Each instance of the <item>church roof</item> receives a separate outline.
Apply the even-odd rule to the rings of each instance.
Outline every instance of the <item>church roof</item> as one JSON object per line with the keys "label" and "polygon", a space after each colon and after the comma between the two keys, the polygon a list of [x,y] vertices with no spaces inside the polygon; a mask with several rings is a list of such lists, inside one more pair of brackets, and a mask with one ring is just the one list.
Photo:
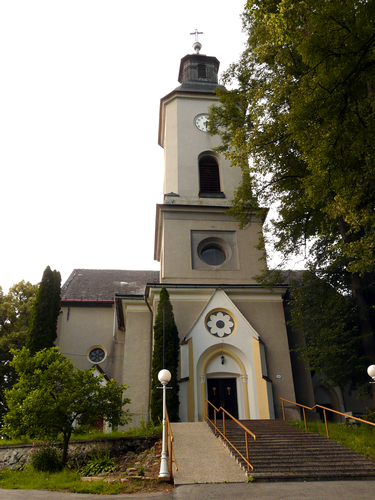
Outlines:
{"label": "church roof", "polygon": [[61,294],[62,300],[114,300],[114,293],[125,295],[143,295],[147,283],[159,283],[159,271],[109,270],[85,269],[74,269],[69,277],[62,287]]}

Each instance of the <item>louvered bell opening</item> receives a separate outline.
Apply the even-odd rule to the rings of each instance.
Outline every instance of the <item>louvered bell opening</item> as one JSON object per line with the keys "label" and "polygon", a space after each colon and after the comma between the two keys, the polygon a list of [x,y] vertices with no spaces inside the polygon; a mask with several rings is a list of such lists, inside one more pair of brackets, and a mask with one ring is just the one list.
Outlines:
{"label": "louvered bell opening", "polygon": [[198,78],[205,78],[207,77],[206,72],[206,65],[202,64],[198,64],[197,69],[198,67]]}
{"label": "louvered bell opening", "polygon": [[220,185],[219,170],[218,165],[216,161],[213,157],[203,157],[199,163],[200,185],[200,193],[220,193]]}

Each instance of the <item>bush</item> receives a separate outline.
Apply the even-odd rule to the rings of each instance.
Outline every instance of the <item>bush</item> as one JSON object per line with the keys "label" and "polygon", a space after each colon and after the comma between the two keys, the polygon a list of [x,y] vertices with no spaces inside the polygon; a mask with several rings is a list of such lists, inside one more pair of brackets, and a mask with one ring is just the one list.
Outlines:
{"label": "bush", "polygon": [[365,414],[361,417],[362,419],[367,421],[370,422],[375,423],[375,409],[373,408],[369,408],[365,409],[367,410]]}
{"label": "bush", "polygon": [[101,453],[103,454],[98,454],[94,456],[85,465],[80,472],[80,476],[95,476],[101,474],[101,473],[112,472],[114,471],[116,467],[114,461],[110,458],[109,453]]}
{"label": "bush", "polygon": [[40,442],[42,443],[33,443],[33,448],[31,448],[30,453],[28,459],[28,463],[33,469],[37,471],[48,472],[56,472],[62,469],[61,452],[60,454],[59,450],[48,442],[46,443]]}
{"label": "bush", "polygon": [[86,424],[82,424],[74,428],[73,432],[72,433],[73,436],[80,436],[94,434],[98,433],[98,429],[94,426]]}

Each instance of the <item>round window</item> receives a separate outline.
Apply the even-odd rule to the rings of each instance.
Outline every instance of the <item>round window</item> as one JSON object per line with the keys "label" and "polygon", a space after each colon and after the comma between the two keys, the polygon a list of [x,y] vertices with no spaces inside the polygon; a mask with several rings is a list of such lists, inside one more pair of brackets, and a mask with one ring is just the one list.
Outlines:
{"label": "round window", "polygon": [[105,357],[105,352],[102,348],[98,347],[94,347],[89,353],[89,358],[91,362],[95,363],[99,363],[103,361]]}
{"label": "round window", "polygon": [[211,335],[221,338],[226,337],[232,334],[235,328],[235,323],[234,319],[230,314],[225,311],[217,311],[209,314],[206,318],[206,326]]}
{"label": "round window", "polygon": [[202,249],[200,255],[201,258],[206,264],[216,266],[221,265],[226,260],[226,256],[224,251],[221,247],[216,244],[209,244]]}
{"label": "round window", "polygon": [[200,260],[205,264],[212,267],[211,268],[220,266],[227,263],[231,257],[231,249],[229,244],[224,240],[216,236],[212,236],[214,237],[205,238],[201,240],[197,246],[197,254]]}

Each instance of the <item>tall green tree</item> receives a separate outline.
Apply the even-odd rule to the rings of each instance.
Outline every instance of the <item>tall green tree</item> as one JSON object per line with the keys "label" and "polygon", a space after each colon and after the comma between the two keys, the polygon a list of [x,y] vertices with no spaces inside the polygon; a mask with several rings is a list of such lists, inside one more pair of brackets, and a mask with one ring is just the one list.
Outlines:
{"label": "tall green tree", "polygon": [[295,346],[302,358],[308,362],[311,370],[323,374],[336,385],[353,389],[363,386],[368,386],[368,378],[367,373],[368,359],[362,345],[358,322],[358,314],[350,293],[350,283],[347,283],[347,290],[343,289],[342,273],[332,269],[326,270],[308,269],[303,274],[302,279],[291,281],[289,302],[291,315],[289,323],[293,330],[304,334],[304,344]]}
{"label": "tall green tree", "polygon": [[8,294],[4,294],[0,286],[0,420],[8,409],[5,400],[4,391],[12,387],[16,380],[15,370],[9,362],[14,358],[11,353],[11,349],[20,349],[25,345],[29,322],[33,305],[38,287],[28,282],[22,281],[10,288]]}
{"label": "tall green tree", "polygon": [[29,350],[34,354],[42,349],[52,347],[57,337],[57,323],[60,311],[61,291],[61,275],[57,270],[52,271],[48,265],[43,274],[42,280],[39,286],[31,317],[30,324],[28,331],[26,345]]}
{"label": "tall green tree", "polygon": [[[173,309],[166,287],[161,288],[154,328],[154,345],[152,361],[151,382],[151,418],[153,422],[158,422],[162,420],[162,390],[157,388],[161,386],[158,377],[158,372],[164,368],[170,371],[172,376],[166,391],[166,401],[168,414],[170,421],[179,421],[179,386],[177,380],[177,374],[179,359],[179,341],[178,330],[174,318]],[[163,363],[163,329],[164,331],[164,366]]]}
{"label": "tall green tree", "polygon": [[122,407],[131,401],[127,398],[122,398],[123,393],[127,387],[123,384],[118,386],[113,379],[103,384],[104,375],[98,376],[94,374],[93,369],[81,370],[74,367],[71,361],[60,353],[58,347],[40,350],[33,356],[28,349],[24,348],[20,351],[12,351],[14,357],[11,363],[15,370],[19,380],[6,394],[9,411],[4,418],[3,434],[15,438],[23,436],[31,436],[37,439],[58,439],[63,438],[63,466],[66,462],[69,441],[75,424],[86,423],[93,423],[103,415],[113,428],[124,425],[129,421],[128,410],[124,411]]}
{"label": "tall green tree", "polygon": [[248,38],[245,49],[238,63],[233,64],[224,76],[224,83],[231,89],[218,91],[221,105],[211,111],[210,131],[221,136],[222,144],[219,150],[231,160],[231,165],[242,167],[244,183],[238,190],[231,211],[243,226],[251,222],[251,217],[261,206],[277,206],[277,216],[270,221],[268,234],[276,249],[287,258],[304,252],[312,267],[326,277],[335,269],[342,268],[340,289],[349,282],[348,292],[356,311],[362,350],[367,356],[367,362],[375,363],[375,96],[375,3],[370,1],[350,0],[344,3],[337,0],[248,0],[243,15],[243,25]]}

